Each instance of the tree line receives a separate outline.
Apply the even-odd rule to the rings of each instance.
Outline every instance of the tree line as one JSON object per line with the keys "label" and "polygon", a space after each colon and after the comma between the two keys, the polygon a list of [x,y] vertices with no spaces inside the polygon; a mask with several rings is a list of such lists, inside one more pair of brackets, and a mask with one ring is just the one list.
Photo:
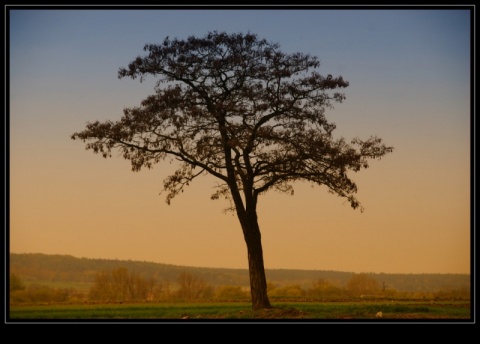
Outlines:
{"label": "tree line", "polygon": [[[141,261],[80,258],[67,255],[27,254],[19,254],[11,253],[9,261],[10,271],[21,277],[28,284],[37,283],[57,286],[67,283],[75,287],[80,284],[88,286],[94,283],[98,271],[109,271],[123,267],[148,279],[152,277],[157,280],[164,280],[175,281],[179,275],[184,271],[203,278],[206,282],[214,287],[226,285],[239,286],[248,286],[248,271],[244,269],[210,268],[178,266],[174,265]],[[402,274],[368,273],[366,274],[383,284],[400,292],[435,292],[441,290],[461,289],[470,288],[470,276],[466,274]],[[354,274],[353,272],[317,270],[267,269],[267,280],[281,286],[298,284],[302,288],[309,288],[313,280],[323,279],[329,281],[336,286],[344,287]]]}
{"label": "tree line", "polygon": [[[148,302],[175,301],[212,300],[220,300],[233,301],[238,300],[249,301],[251,296],[247,287],[230,285],[212,286],[202,277],[186,271],[181,272],[174,281],[166,280],[159,280],[153,277],[145,277],[124,267],[120,267],[107,271],[97,272],[94,283],[88,291],[83,293],[73,288],[53,288],[36,284],[28,285],[16,274],[10,274],[10,304],[45,302]],[[320,278],[313,282],[310,287],[303,287],[298,284],[286,285],[282,286],[271,282],[267,282],[267,294],[272,299],[302,299],[309,300],[368,299],[386,298],[397,299],[470,299],[470,292],[468,288],[455,289],[447,288],[432,292],[401,292],[389,287],[364,273],[354,274],[344,286],[338,286],[335,282]]]}

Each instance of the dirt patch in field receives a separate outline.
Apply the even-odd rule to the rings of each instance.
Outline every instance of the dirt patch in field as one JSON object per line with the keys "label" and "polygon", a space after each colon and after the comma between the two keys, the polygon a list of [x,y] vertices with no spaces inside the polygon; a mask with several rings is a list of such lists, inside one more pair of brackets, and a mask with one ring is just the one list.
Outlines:
{"label": "dirt patch in field", "polygon": [[307,313],[293,308],[283,308],[271,307],[273,308],[268,308],[260,310],[254,312],[254,318],[259,319],[302,319],[307,317]]}

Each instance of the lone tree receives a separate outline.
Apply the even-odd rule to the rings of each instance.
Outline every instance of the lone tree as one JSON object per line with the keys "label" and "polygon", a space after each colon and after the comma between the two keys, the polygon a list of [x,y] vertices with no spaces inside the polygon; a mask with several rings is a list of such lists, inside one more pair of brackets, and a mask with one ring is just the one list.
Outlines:
{"label": "lone tree", "polygon": [[139,107],[126,108],[121,120],[88,123],[84,131],[73,134],[71,138],[87,141],[86,148],[102,154],[104,158],[111,157],[112,149],[117,149],[131,162],[133,172],[167,159],[179,161],[176,172],[164,180],[167,204],[198,176],[209,174],[217,178],[218,186],[211,199],[227,197],[240,222],[247,248],[253,310],[271,307],[267,292],[260,230],[257,217],[257,202],[260,195],[271,189],[293,194],[292,183],[298,180],[304,180],[327,187],[330,192],[346,198],[354,209],[362,207],[354,195],[358,189],[346,172],[368,167],[367,160],[381,157],[394,149],[384,145],[379,137],[371,137],[367,140],[353,139],[349,144],[343,138],[335,139],[332,135],[336,125],[325,120],[325,110],[332,107],[332,102],[342,102],[345,98],[344,94],[331,91],[349,86],[342,77],[322,76],[316,71],[321,63],[316,57],[301,53],[288,54],[280,51],[279,45],[259,38],[255,34],[229,33],[213,31],[200,38],[191,36],[184,40],[166,38],[160,45],[150,44],[145,46],[146,56],[138,57],[126,67],[119,70],[118,77],[144,78],[148,73],[158,78],[154,95],[148,96]]}

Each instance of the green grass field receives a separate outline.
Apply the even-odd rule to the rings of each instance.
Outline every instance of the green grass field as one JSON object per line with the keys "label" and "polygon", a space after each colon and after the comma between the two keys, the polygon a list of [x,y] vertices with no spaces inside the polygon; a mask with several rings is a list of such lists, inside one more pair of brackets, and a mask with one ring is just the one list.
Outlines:
{"label": "green grass field", "polygon": [[[36,305],[11,306],[8,319],[12,322],[24,321],[73,320],[89,320],[100,321],[104,320],[187,321],[212,320],[260,320],[264,319],[297,320],[371,320],[375,321],[422,320],[450,320],[459,321],[471,319],[471,304],[467,301],[432,302],[426,301],[361,301],[357,302],[281,302],[273,303],[273,309],[253,311],[249,302],[158,303],[76,304]],[[383,313],[381,317],[377,316],[379,312]]]}

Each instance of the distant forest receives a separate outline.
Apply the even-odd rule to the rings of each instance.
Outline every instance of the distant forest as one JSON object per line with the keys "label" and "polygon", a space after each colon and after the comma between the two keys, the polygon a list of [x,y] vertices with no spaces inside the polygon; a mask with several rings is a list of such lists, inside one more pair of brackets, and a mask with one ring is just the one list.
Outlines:
{"label": "distant forest", "polygon": [[[247,269],[208,268],[181,266],[142,261],[78,258],[68,255],[26,254],[17,254],[11,253],[9,262],[10,274],[15,274],[28,283],[41,283],[47,281],[53,282],[94,283],[97,273],[120,268],[125,268],[145,278],[154,278],[158,280],[174,282],[180,274],[186,272],[204,279],[209,285],[216,286],[228,285],[245,287],[249,286],[249,277]],[[386,288],[404,292],[435,292],[441,290],[457,289],[470,290],[471,279],[469,274],[402,274],[366,273]],[[316,281],[323,280],[339,287],[344,287],[355,273],[351,272],[325,271],[321,270],[266,269],[267,281],[278,286],[297,285],[304,287],[311,287]]]}

